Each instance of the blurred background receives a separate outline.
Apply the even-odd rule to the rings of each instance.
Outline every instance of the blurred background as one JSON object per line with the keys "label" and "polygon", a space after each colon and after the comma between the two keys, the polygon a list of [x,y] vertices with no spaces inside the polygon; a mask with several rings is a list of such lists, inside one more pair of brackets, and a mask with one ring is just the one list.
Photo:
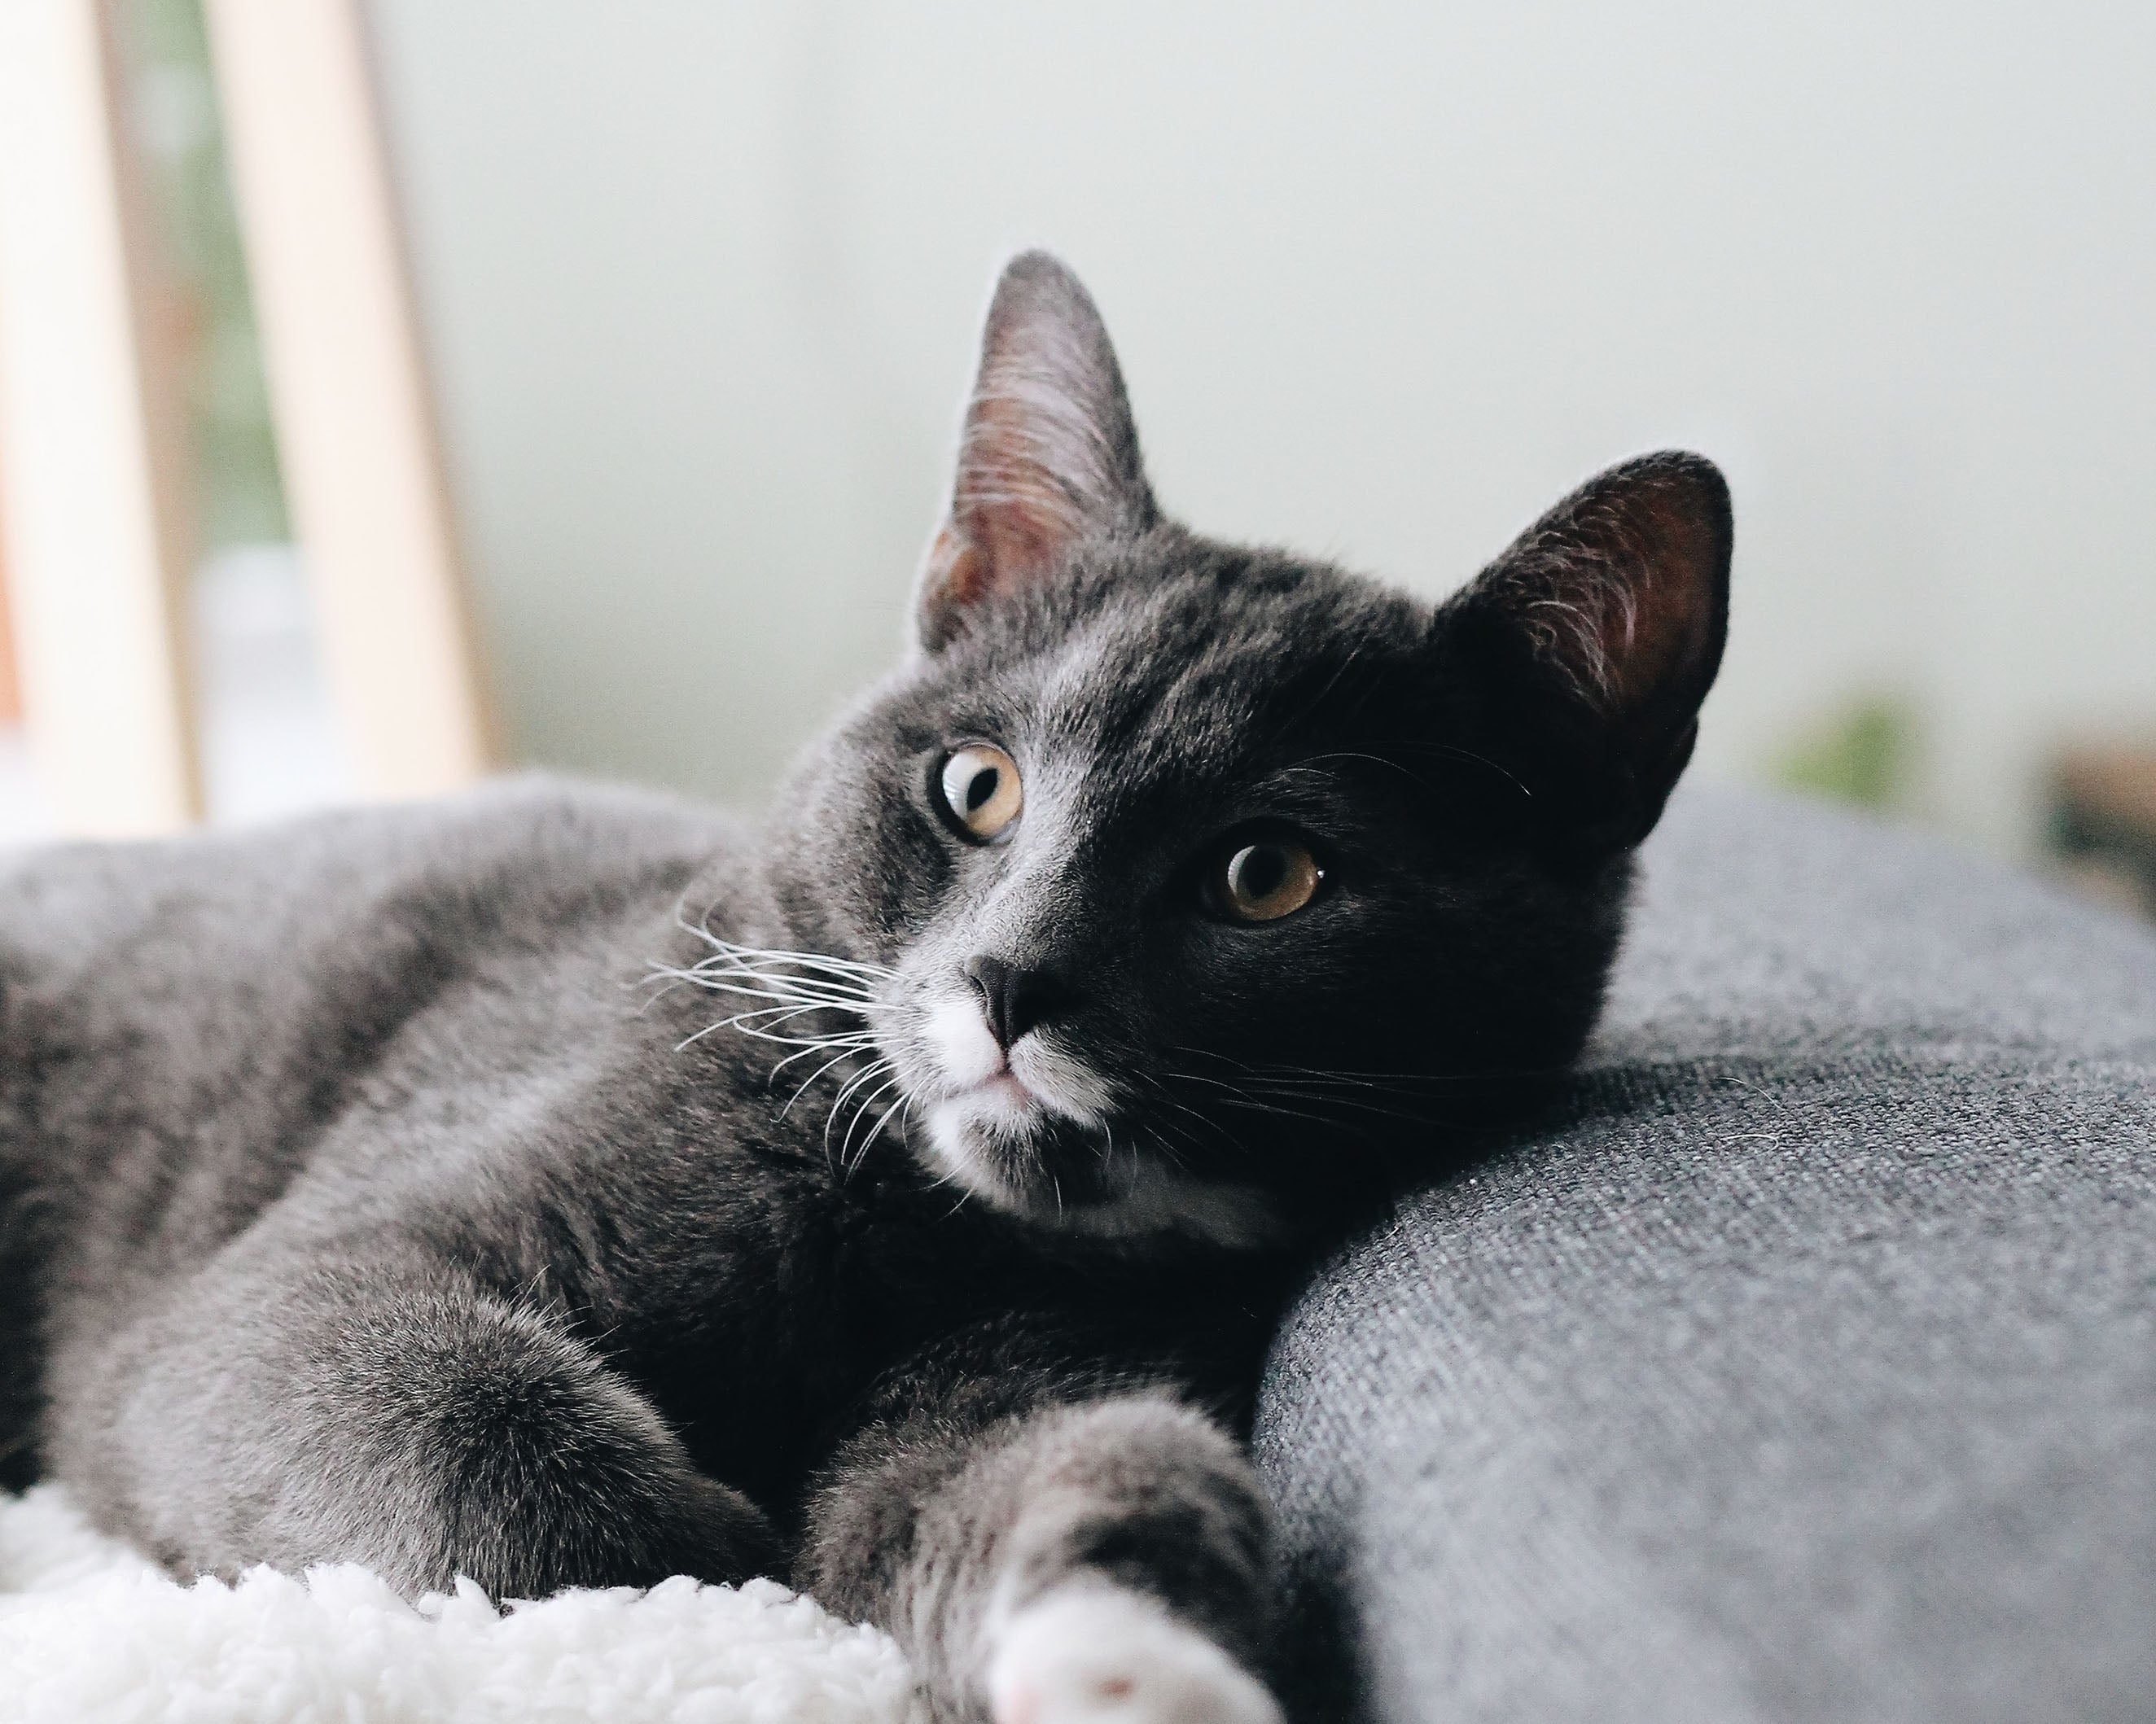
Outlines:
{"label": "blurred background", "polygon": [[[2124,903],[2156,895],[2156,8],[2102,3],[1532,6],[1102,3],[1067,8],[690,0],[110,0],[99,13],[118,148],[136,157],[184,432],[186,545],[167,572],[194,793],[182,813],[234,822],[435,783],[358,766],[351,712],[370,696],[337,642],[398,556],[326,584],[293,467],[295,362],[257,334],[269,183],[228,141],[289,159],[232,122],[286,89],[265,18],[340,14],[356,33],[424,404],[423,432],[482,716],[436,777],[531,762],[756,804],[794,749],[897,652],[911,570],[935,518],[978,315],[997,260],[1022,244],[1055,247],[1089,280],[1117,339],[1162,499],[1199,528],[1317,551],[1439,596],[1584,475],[1633,451],[1682,444],[1720,461],[1733,485],[1739,535],[1730,652],[1704,721],[1696,773],[1851,800],[2071,877]],[[0,726],[0,838],[80,826],[33,723],[29,743]],[[42,266],[19,244],[0,291]],[[396,683],[396,649],[365,676]]]}

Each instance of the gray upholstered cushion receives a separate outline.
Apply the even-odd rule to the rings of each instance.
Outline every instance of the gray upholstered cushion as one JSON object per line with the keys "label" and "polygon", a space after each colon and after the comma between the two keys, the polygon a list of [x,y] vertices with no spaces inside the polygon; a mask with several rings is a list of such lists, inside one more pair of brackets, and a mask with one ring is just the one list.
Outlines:
{"label": "gray upholstered cushion", "polygon": [[1935,846],[1804,806],[1697,793],[1679,799],[1649,847],[1640,913],[1597,1048],[1558,1116],[1518,1148],[1417,1199],[1329,1266],[1276,1348],[1258,1423],[1258,1451],[1284,1511],[1297,1613],[1342,1653],[1307,1674],[1327,1714],[1352,1693],[1385,1721],[2080,1720],[2156,1716],[2156,940],[2145,930]]}

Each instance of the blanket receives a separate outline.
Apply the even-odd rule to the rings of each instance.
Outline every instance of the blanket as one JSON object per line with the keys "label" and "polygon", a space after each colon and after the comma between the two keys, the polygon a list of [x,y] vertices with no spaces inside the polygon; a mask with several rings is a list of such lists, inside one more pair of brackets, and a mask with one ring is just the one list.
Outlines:
{"label": "blanket", "polygon": [[211,1578],[181,1585],[138,1553],[90,1529],[58,1486],[43,1485],[18,1498],[0,1497],[0,1721],[17,1724],[433,1724],[433,1721],[547,1724],[596,1719],[631,1724],[920,1724],[909,1673],[895,1644],[875,1629],[839,1621],[809,1600],[767,1580],[725,1588],[676,1578],[652,1588],[573,1592],[499,1610],[473,1582],[412,1605],[359,1566],[322,1567],[299,1578],[256,1568],[230,1586]]}

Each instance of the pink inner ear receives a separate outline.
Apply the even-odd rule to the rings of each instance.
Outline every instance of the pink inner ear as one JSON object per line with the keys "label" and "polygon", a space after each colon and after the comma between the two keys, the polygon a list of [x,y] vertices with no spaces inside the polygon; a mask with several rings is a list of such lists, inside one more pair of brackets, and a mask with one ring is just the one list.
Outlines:
{"label": "pink inner ear", "polygon": [[924,571],[920,625],[932,648],[962,632],[965,609],[992,596],[1053,575],[1081,538],[1096,531],[1141,530],[1156,518],[1119,370],[1099,315],[1082,287],[1062,264],[1043,254],[1029,252],[1007,266],[988,315],[974,392],[968,408],[948,516],[932,546]]}
{"label": "pink inner ear", "polygon": [[975,602],[987,587],[986,562],[947,522],[939,528],[925,560],[925,573],[939,603],[962,607]]}
{"label": "pink inner ear", "polygon": [[1593,480],[1529,530],[1491,572],[1493,591],[1514,610],[1543,657],[1563,670],[1589,703],[1620,721],[1645,716],[1704,673],[1711,680],[1717,649],[1727,550],[1712,493],[1719,493],[1719,477],[1695,458],[1647,457]]}
{"label": "pink inner ear", "polygon": [[1056,562],[1085,526],[1086,511],[1061,469],[1091,466],[1091,428],[1065,423],[1075,418],[1070,403],[1055,397],[1051,387],[1013,387],[1017,379],[993,374],[1004,367],[992,366],[969,412],[952,506],[953,525],[986,566],[974,577],[981,591],[1045,572]]}
{"label": "pink inner ear", "polygon": [[1618,711],[1635,711],[1700,653],[1712,623],[1713,547],[1697,514],[1663,487],[1649,485],[1588,515],[1582,536],[1599,543],[1608,572],[1592,584],[1605,611],[1592,642],[1592,673]]}

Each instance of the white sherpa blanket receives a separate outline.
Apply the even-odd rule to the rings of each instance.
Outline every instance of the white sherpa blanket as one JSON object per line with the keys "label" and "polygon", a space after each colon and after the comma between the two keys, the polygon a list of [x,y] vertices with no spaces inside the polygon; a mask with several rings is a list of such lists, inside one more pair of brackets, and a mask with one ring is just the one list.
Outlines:
{"label": "white sherpa blanket", "polygon": [[474,1583],[412,1607],[358,1566],[323,1567],[301,1579],[257,1569],[231,1587],[208,1580],[182,1587],[137,1554],[91,1532],[56,1487],[42,1486],[18,1499],[0,1496],[0,1721],[65,1724],[406,1724],[406,1720],[544,1724],[602,1719],[607,1724],[915,1724],[908,1670],[893,1643],[874,1629],[846,1624],[770,1581],[720,1588],[677,1578],[651,1589],[576,1592],[497,1613]]}

